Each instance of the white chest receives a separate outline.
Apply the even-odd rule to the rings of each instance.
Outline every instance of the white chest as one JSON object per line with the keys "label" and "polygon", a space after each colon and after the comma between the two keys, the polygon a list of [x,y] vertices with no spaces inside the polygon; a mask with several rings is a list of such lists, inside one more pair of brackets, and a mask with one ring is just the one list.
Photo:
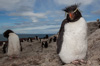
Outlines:
{"label": "white chest", "polygon": [[65,24],[64,29],[63,41],[61,50],[59,54],[59,55],[63,62],[68,63],[74,60],[79,59],[83,59],[85,57],[87,49],[87,42],[86,38],[87,32],[87,25],[86,21],[82,18],[81,18],[76,22],[74,22]]}
{"label": "white chest", "polygon": [[78,21],[74,22],[72,22],[65,24],[64,29],[65,30],[64,34],[66,35],[66,34],[70,36],[71,35],[80,35],[78,34],[86,32],[87,27],[86,22],[83,18],[80,18]]}

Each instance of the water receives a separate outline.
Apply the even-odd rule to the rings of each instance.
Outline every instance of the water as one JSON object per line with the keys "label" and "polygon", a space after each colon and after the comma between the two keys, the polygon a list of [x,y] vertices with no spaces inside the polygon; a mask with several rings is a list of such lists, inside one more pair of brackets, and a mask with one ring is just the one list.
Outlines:
{"label": "water", "polygon": [[[55,34],[19,34],[18,33],[19,38],[26,38],[30,37],[35,38],[33,37],[38,36],[40,38],[42,38],[46,36],[47,35],[50,37],[51,36]],[[7,39],[5,37],[4,38],[2,34],[0,34],[0,41],[7,41]]]}

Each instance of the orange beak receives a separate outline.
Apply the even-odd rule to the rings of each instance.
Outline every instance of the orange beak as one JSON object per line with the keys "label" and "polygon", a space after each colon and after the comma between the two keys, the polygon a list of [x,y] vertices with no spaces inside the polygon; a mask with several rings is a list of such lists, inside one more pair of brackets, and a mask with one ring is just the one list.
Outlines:
{"label": "orange beak", "polygon": [[72,20],[74,16],[73,13],[69,13],[69,16]]}

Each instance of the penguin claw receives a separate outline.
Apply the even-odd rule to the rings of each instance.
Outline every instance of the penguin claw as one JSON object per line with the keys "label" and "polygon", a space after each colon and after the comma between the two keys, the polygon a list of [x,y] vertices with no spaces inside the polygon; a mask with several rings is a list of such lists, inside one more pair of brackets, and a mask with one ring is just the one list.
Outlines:
{"label": "penguin claw", "polygon": [[86,64],[88,62],[82,59],[81,61],[80,59],[80,62]]}
{"label": "penguin claw", "polygon": [[79,60],[76,60],[70,63],[77,65],[75,64],[80,64]]}
{"label": "penguin claw", "polygon": [[86,64],[88,62],[86,61],[82,59],[83,60],[76,60],[71,63],[76,65],[77,64],[81,65],[81,63]]}

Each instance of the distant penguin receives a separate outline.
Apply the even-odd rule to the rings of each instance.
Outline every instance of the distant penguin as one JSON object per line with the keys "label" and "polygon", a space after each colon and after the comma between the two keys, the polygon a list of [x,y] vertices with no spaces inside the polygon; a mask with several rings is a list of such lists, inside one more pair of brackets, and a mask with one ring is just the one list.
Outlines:
{"label": "distant penguin", "polygon": [[50,38],[49,43],[53,42],[52,41],[52,38]]}
{"label": "distant penguin", "polygon": [[39,40],[39,37],[37,36],[34,37],[36,38],[34,39]]}
{"label": "distant penguin", "polygon": [[30,40],[32,42],[33,42],[31,37]]}
{"label": "distant penguin", "polygon": [[64,9],[63,9],[67,14],[66,20],[65,18],[61,25],[61,29],[60,27],[57,43],[57,53],[64,64],[65,63],[72,63],[70,62],[75,63],[80,63],[80,61],[83,62],[81,61],[85,62],[84,58],[86,57],[87,47],[87,24],[85,20],[82,16],[78,8],[78,5],[75,4],[75,5],[70,6]]}
{"label": "distant penguin", "polygon": [[45,43],[43,41],[41,47],[44,48]]}
{"label": "distant penguin", "polygon": [[47,40],[49,36],[47,35],[45,37]]}
{"label": "distant penguin", "polygon": [[20,48],[20,41],[18,35],[16,35],[12,30],[8,30],[3,33],[4,37],[6,37],[8,40],[8,50],[7,55],[11,57],[16,56],[18,56],[20,53],[21,48],[20,50],[21,46]]}
{"label": "distant penguin", "polygon": [[57,38],[58,37],[54,36],[53,41],[56,42]]}
{"label": "distant penguin", "polygon": [[41,47],[44,48],[48,48],[48,42],[47,41],[43,41]]}
{"label": "distant penguin", "polygon": [[3,48],[2,46],[3,52],[4,53],[8,52],[7,51],[8,46],[8,42],[3,42]]}
{"label": "distant penguin", "polygon": [[48,48],[48,42],[46,40],[45,43],[44,47],[47,48]]}
{"label": "distant penguin", "polygon": [[27,42],[32,42],[32,38],[30,36],[28,39],[27,37]]}

